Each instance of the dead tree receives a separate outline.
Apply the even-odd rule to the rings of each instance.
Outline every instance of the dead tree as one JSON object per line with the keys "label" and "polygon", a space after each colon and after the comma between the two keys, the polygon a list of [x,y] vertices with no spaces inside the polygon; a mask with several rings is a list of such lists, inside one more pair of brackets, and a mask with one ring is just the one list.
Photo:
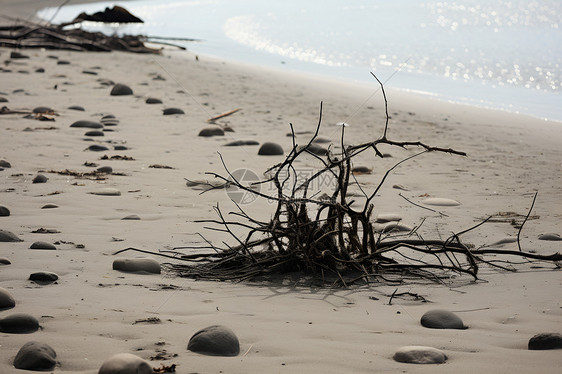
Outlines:
{"label": "dead tree", "polygon": [[[466,156],[464,152],[448,148],[435,147],[418,141],[394,141],[387,136],[389,118],[387,98],[382,83],[373,75],[380,85],[385,104],[386,120],[383,135],[378,139],[357,145],[344,146],[345,126],[341,127],[340,152],[329,151],[324,157],[310,151],[318,135],[322,121],[322,105],[315,133],[303,147],[297,144],[294,130],[291,124],[293,144],[290,152],[283,161],[267,170],[268,179],[246,186],[233,175],[220,155],[226,174],[208,173],[222,181],[221,185],[234,187],[275,203],[275,210],[270,221],[261,221],[252,217],[237,203],[237,210],[225,216],[219,205],[215,207],[218,219],[195,221],[211,225],[208,229],[228,233],[234,241],[233,245],[226,244],[223,248],[216,247],[201,234],[212,253],[184,254],[177,252],[170,254],[147,252],[181,260],[171,263],[171,270],[180,276],[216,280],[245,280],[267,275],[294,272],[306,273],[325,280],[329,278],[344,286],[359,280],[368,281],[380,277],[386,280],[397,280],[408,276],[423,277],[437,281],[454,273],[467,275],[477,280],[480,263],[484,263],[506,270],[513,270],[509,261],[496,258],[489,260],[487,256],[513,256],[557,265],[562,258],[559,253],[547,256],[520,251],[506,251],[494,249],[472,249],[461,241],[462,234],[475,229],[486,221],[444,240],[427,240],[420,238],[389,237],[376,232],[372,224],[373,200],[390,173],[401,164],[424,153],[435,152]],[[378,148],[382,145],[404,148],[419,147],[419,152],[398,162],[386,172],[376,188],[368,192],[362,189],[354,178],[352,172],[352,159],[365,152],[371,152],[374,157],[385,157]],[[318,159],[322,166],[317,172],[303,180],[298,180],[295,161],[304,154],[309,154]],[[327,175],[336,181],[331,195],[319,195],[311,190],[312,183]],[[360,209],[354,209],[347,190],[355,183],[361,190],[365,201]],[[276,186],[272,195],[255,190],[256,185],[266,183]],[[245,230],[245,237],[235,234],[240,228]],[[194,247],[176,247],[176,251]],[[128,248],[119,252],[138,249]]]}

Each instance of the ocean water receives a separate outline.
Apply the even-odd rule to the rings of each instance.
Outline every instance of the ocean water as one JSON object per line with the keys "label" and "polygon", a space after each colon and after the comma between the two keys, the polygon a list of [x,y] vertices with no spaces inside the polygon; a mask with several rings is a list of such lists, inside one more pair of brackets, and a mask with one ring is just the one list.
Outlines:
{"label": "ocean water", "polygon": [[[102,10],[107,6],[122,5],[146,22],[142,25],[132,25],[120,27],[101,27],[105,32],[140,34],[152,36],[197,38],[203,41],[184,44],[192,51],[250,63],[358,81],[374,81],[369,72],[375,73],[387,86],[431,96],[437,99],[531,115],[536,117],[562,121],[562,0],[496,0],[434,1],[412,0],[291,0],[273,1],[251,0],[138,0],[134,1],[73,5],[66,5],[57,14],[55,8],[41,10],[39,16],[59,22],[69,21],[82,11],[93,12]],[[100,28],[90,24],[84,27]]]}

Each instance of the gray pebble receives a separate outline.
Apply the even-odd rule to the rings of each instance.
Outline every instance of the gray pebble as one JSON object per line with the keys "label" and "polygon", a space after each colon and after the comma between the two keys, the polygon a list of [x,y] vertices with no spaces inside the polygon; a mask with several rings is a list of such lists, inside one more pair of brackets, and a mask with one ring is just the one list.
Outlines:
{"label": "gray pebble", "polygon": [[128,86],[120,83],[117,83],[112,89],[110,93],[111,96],[113,96],[132,95],[133,93],[132,89]]}
{"label": "gray pebble", "polygon": [[22,313],[17,313],[6,316],[5,318],[0,319],[0,332],[6,333],[17,334],[26,334],[36,332],[39,328],[39,324],[38,320],[34,317],[28,314]]}
{"label": "gray pebble", "polygon": [[436,329],[465,329],[467,328],[462,321],[457,315],[452,312],[445,310],[435,309],[427,312],[422,316],[421,321],[422,326],[429,328]]}
{"label": "gray pebble", "polygon": [[0,242],[19,242],[23,241],[13,233],[12,232],[0,229]]}
{"label": "gray pebble", "polygon": [[220,356],[238,356],[240,349],[238,339],[234,332],[225,326],[213,325],[199,331],[192,336],[188,343],[187,349],[193,352],[207,355]]}
{"label": "gray pebble", "polygon": [[47,242],[41,241],[35,241],[30,247],[30,249],[50,250],[56,250],[56,249],[55,245],[52,244]]}
{"label": "gray pebble", "polygon": [[38,174],[33,178],[32,183],[36,184],[41,183],[46,183],[48,180],[48,178],[42,174]]}

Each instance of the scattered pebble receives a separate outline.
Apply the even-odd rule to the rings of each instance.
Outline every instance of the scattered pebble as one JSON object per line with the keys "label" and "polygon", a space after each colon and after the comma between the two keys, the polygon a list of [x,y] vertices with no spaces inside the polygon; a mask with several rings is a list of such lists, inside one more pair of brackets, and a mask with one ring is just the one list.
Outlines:
{"label": "scattered pebble", "polygon": [[83,69],[82,74],[93,75],[98,75],[98,73],[94,71],[90,70],[84,70]]}
{"label": "scattered pebble", "polygon": [[332,142],[331,139],[326,138],[322,137],[318,137],[313,140],[313,143],[324,144],[330,143]]}
{"label": "scattered pebble", "polygon": [[9,291],[4,288],[0,287],[0,310],[3,310],[15,307],[15,301],[13,297]]}
{"label": "scattered pebble", "polygon": [[70,61],[66,60],[58,60],[57,63],[57,65],[69,65],[71,64]]}
{"label": "scattered pebble", "polygon": [[43,68],[37,68],[35,71],[35,73],[44,73],[45,71],[45,69]]}
{"label": "scattered pebble", "polygon": [[538,239],[540,240],[551,241],[562,241],[562,237],[559,236],[561,235],[554,233],[545,233],[547,234],[543,234],[539,235]]}
{"label": "scattered pebble", "polygon": [[90,193],[94,195],[105,196],[120,196],[121,194],[121,192],[115,188],[107,187],[108,188],[103,188],[93,192]]}
{"label": "scattered pebble", "polygon": [[16,51],[12,51],[10,54],[10,58],[13,59],[29,59],[29,56]]}
{"label": "scattered pebble", "polygon": [[44,205],[40,208],[43,209],[51,209],[58,208],[59,206],[55,204],[49,203]]}
{"label": "scattered pebble", "polygon": [[155,260],[150,258],[137,258],[127,259],[121,258],[113,261],[113,270],[116,270],[126,272],[160,274],[161,272],[161,267],[159,263]]}
{"label": "scattered pebble", "polygon": [[116,145],[115,147],[114,145],[114,150],[120,151],[122,150],[126,150],[130,149],[126,146],[122,145]]}
{"label": "scattered pebble", "polygon": [[422,202],[427,205],[440,206],[457,206],[461,204],[458,201],[450,199],[442,198],[428,198],[422,201]]}
{"label": "scattered pebble", "polygon": [[145,102],[147,104],[161,104],[163,103],[162,100],[155,98],[149,97],[151,98],[147,98]]}
{"label": "scattered pebble", "polygon": [[562,349],[562,334],[558,333],[541,333],[534,336],[529,340],[528,347],[529,350],[543,350]]}
{"label": "scattered pebble", "polygon": [[132,95],[133,93],[132,89],[128,86],[120,83],[116,83],[109,94],[112,96]]}
{"label": "scattered pebble", "polygon": [[404,363],[421,364],[439,364],[443,363],[448,359],[444,352],[438,349],[432,347],[422,346],[403,346],[394,354],[393,359],[398,362]]}
{"label": "scattered pebble", "polygon": [[87,150],[97,152],[104,151],[108,151],[109,149],[108,147],[101,145],[95,144],[88,146]]}
{"label": "scattered pebble", "polygon": [[8,259],[4,257],[0,257],[0,265],[10,265],[11,263],[12,262]]}
{"label": "scattered pebble", "polygon": [[358,166],[352,168],[352,173],[355,174],[371,174],[373,170],[365,166]]}
{"label": "scattered pebble", "polygon": [[397,222],[402,220],[402,218],[400,215],[392,213],[384,213],[377,215],[377,216],[375,220],[376,223],[380,223]]}
{"label": "scattered pebble", "polygon": [[146,361],[139,357],[129,353],[119,353],[106,360],[99,369],[98,374],[152,374],[153,372],[151,365]]}
{"label": "scattered pebble", "polygon": [[113,170],[111,166],[103,166],[96,169],[96,171],[100,173],[110,174],[114,171]]}
{"label": "scattered pebble", "polygon": [[30,247],[30,249],[50,250],[55,250],[57,249],[56,246],[50,243],[42,241],[35,241]]}
{"label": "scattered pebble", "polygon": [[91,137],[105,136],[104,132],[102,131],[96,130],[92,130],[85,133],[84,136],[93,136]]}
{"label": "scattered pebble", "polygon": [[9,100],[8,99],[4,97],[0,97],[0,102],[9,102]]}
{"label": "scattered pebble", "polygon": [[45,183],[49,180],[48,179],[45,175],[41,174],[38,174],[33,178],[32,183],[36,184],[39,183]]}
{"label": "scattered pebble", "polygon": [[102,116],[101,120],[103,121],[104,120],[112,119],[116,119],[116,116],[112,114],[107,114],[103,116]]}
{"label": "scattered pebble", "polygon": [[515,237],[505,237],[491,244],[490,246],[501,246],[505,244],[509,244],[512,243],[517,242],[517,238]]}
{"label": "scattered pebble", "polygon": [[11,168],[11,164],[7,161],[2,159],[0,159],[0,167],[5,168]]}
{"label": "scattered pebble", "polygon": [[24,240],[21,240],[18,236],[13,233],[12,232],[0,229],[0,242],[21,242]]}
{"label": "scattered pebble", "polygon": [[217,325],[213,325],[199,331],[192,336],[188,344],[187,349],[193,352],[207,355],[220,356],[237,356],[240,350],[239,346],[239,342],[237,337],[232,330],[224,326]]}
{"label": "scattered pebble", "polygon": [[163,110],[163,115],[170,115],[181,114],[185,114],[183,110],[178,108],[167,108]]}
{"label": "scattered pebble", "polygon": [[101,123],[87,120],[79,120],[70,125],[70,127],[80,128],[84,128],[99,129],[104,127],[105,126]]}
{"label": "scattered pebble", "polygon": [[216,127],[208,127],[203,129],[199,132],[198,136],[205,137],[220,136],[224,136],[224,130],[219,127],[215,126]]}
{"label": "scattered pebble", "polygon": [[131,214],[133,215],[129,215],[121,219],[124,220],[141,220],[141,218],[137,215],[135,214]]}
{"label": "scattered pebble", "polygon": [[[326,155],[328,152],[329,151],[325,148],[321,146],[314,143],[312,143],[306,147],[306,151],[315,155],[322,156]],[[301,147],[299,150],[303,148],[305,147]]]}
{"label": "scattered pebble", "polygon": [[0,319],[0,332],[6,333],[17,334],[26,334],[36,332],[39,328],[39,324],[38,320],[34,317],[28,314],[22,313],[17,313],[6,316],[5,318]]}
{"label": "scattered pebble", "polygon": [[269,156],[270,155],[283,155],[284,153],[283,148],[278,144],[271,142],[270,142],[263,143],[258,152],[258,155],[265,155]]}
{"label": "scattered pebble", "polygon": [[259,142],[252,140],[239,140],[231,142],[230,142],[224,145],[227,146],[246,146],[259,145]]}
{"label": "scattered pebble", "polygon": [[53,348],[46,344],[34,341],[32,341],[23,345],[18,352],[14,360],[14,367],[22,370],[43,371],[55,369],[56,361],[56,353]]}
{"label": "scattered pebble", "polygon": [[33,113],[40,114],[53,113],[54,111],[52,108],[44,106],[38,106],[40,107],[35,107],[32,111]]}
{"label": "scattered pebble", "polygon": [[75,105],[71,106],[70,105],[67,109],[71,110],[80,111],[85,111],[85,108],[81,106]]}
{"label": "scattered pebble", "polygon": [[0,217],[3,217],[10,216],[10,211],[7,207],[3,206],[0,205]]}
{"label": "scattered pebble", "polygon": [[372,226],[376,233],[377,232],[381,233],[400,232],[408,232],[412,231],[413,228],[407,225],[398,222],[392,221],[391,222],[383,223],[376,223]]}
{"label": "scattered pebble", "polygon": [[29,279],[30,280],[35,282],[39,284],[49,284],[54,282],[58,280],[58,275],[54,273],[50,272],[38,272],[30,274]]}
{"label": "scattered pebble", "polygon": [[438,329],[467,329],[462,320],[457,315],[452,312],[445,310],[436,309],[426,312],[421,318],[421,325],[427,328]]}

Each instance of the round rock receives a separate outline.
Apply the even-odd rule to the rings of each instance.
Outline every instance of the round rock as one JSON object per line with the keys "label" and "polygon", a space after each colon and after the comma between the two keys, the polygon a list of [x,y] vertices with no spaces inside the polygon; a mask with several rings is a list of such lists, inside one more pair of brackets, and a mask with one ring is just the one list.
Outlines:
{"label": "round rock", "polygon": [[39,183],[46,183],[48,180],[48,178],[42,174],[38,174],[33,178],[32,183],[36,184]]}
{"label": "round rock", "polygon": [[101,123],[87,120],[79,120],[70,125],[70,127],[78,128],[82,128],[99,129],[104,127],[105,126]]}
{"label": "round rock", "polygon": [[541,333],[534,336],[529,340],[528,347],[529,350],[541,350],[562,349],[562,334],[558,333]]}
{"label": "round rock", "polygon": [[240,350],[239,346],[239,342],[237,337],[232,330],[224,326],[217,325],[213,325],[199,331],[192,336],[188,344],[187,349],[193,352],[207,355],[220,356],[237,356]]}
{"label": "round rock", "polygon": [[4,257],[0,257],[0,265],[10,265],[11,263],[12,262],[8,259]]}
{"label": "round rock", "polygon": [[138,215],[134,214],[130,215],[129,215],[122,218],[122,220],[141,220],[141,219]]}
{"label": "round rock", "polygon": [[87,132],[83,135],[87,136],[96,137],[101,136],[105,136],[104,132],[99,130],[92,130]]}
{"label": "round rock", "polygon": [[10,211],[7,207],[3,206],[0,206],[0,217],[5,216],[3,217],[7,216],[10,216]]}
{"label": "round rock", "polygon": [[33,113],[40,114],[51,113],[55,111],[52,108],[44,106],[38,106],[40,107],[35,107],[32,111]]}
{"label": "round rock", "polygon": [[208,127],[203,129],[199,132],[198,136],[205,137],[220,136],[224,136],[224,130],[219,127]]}
{"label": "round rock", "polygon": [[543,234],[539,235],[538,239],[540,240],[551,241],[562,241],[562,237],[558,234],[554,233],[545,233],[547,234]]}
{"label": "round rock", "polygon": [[28,314],[22,313],[17,313],[6,316],[5,318],[0,319],[0,332],[6,333],[19,334],[26,334],[36,332],[39,328],[39,324],[38,320],[34,317]]}
{"label": "round rock", "polygon": [[98,374],[152,374],[153,372],[151,365],[146,361],[139,357],[129,353],[120,353],[111,357],[104,362],[98,372]]}
{"label": "round rock", "polygon": [[155,260],[150,258],[139,258],[125,259],[121,258],[113,261],[113,270],[125,272],[151,274],[161,274],[161,267],[159,263]]}
{"label": "round rock", "polygon": [[421,318],[421,325],[427,328],[438,329],[467,329],[462,320],[457,315],[452,312],[445,310],[436,309],[426,312]]}
{"label": "round rock", "polygon": [[110,149],[107,147],[102,145],[92,144],[94,145],[90,145],[87,149],[90,151],[98,152],[103,151],[107,151]]}
{"label": "round rock", "polygon": [[150,98],[152,97],[148,98],[147,98],[145,102],[147,103],[145,104],[162,104],[162,100],[155,98]]}
{"label": "round rock", "polygon": [[163,110],[163,115],[182,115],[186,113],[181,109],[177,108],[176,108],[167,108]]}
{"label": "round rock", "polygon": [[81,106],[75,105],[71,105],[73,106],[69,106],[67,109],[71,110],[80,111],[85,111],[85,108]]}
{"label": "round rock", "polygon": [[55,245],[52,244],[47,242],[41,241],[35,241],[30,247],[30,249],[52,250],[56,250],[56,249]]}
{"label": "round rock", "polygon": [[111,166],[103,166],[96,169],[96,171],[100,173],[110,174],[114,171],[113,170]]}
{"label": "round rock", "polygon": [[15,301],[9,291],[4,288],[0,287],[0,310],[8,309],[11,308],[15,307]]}
{"label": "round rock", "polygon": [[43,284],[49,284],[54,282],[58,280],[58,275],[54,273],[50,272],[35,272],[37,273],[33,273],[29,276],[29,280],[36,282],[34,283]]}
{"label": "round rock", "polygon": [[91,194],[101,196],[120,196],[121,194],[121,192],[115,188],[107,187],[108,188],[103,188],[93,192],[91,192]]}
{"label": "round rock", "polygon": [[0,229],[0,242],[19,242],[23,241],[18,236],[13,233],[12,232]]}
{"label": "round rock", "polygon": [[14,360],[14,367],[22,370],[43,371],[52,370],[56,364],[56,353],[53,348],[46,344],[38,342],[32,341],[23,345],[18,352]]}
{"label": "round rock", "polygon": [[6,161],[7,160],[0,159],[0,167],[3,168],[11,168],[11,166],[10,162]]}
{"label": "round rock", "polygon": [[128,86],[120,83],[117,83],[112,89],[110,95],[113,96],[132,95],[133,93],[132,89]]}
{"label": "round rock", "polygon": [[227,146],[248,146],[259,145],[259,142],[252,140],[239,140],[231,142],[230,142],[224,145]]}
{"label": "round rock", "polygon": [[393,359],[398,362],[406,363],[419,364],[439,364],[444,363],[447,359],[447,357],[443,351],[437,349],[432,347],[422,346],[406,346],[402,347],[394,354]]}
{"label": "round rock", "polygon": [[59,206],[55,204],[49,203],[41,207],[41,209],[51,209],[58,208]]}
{"label": "round rock", "polygon": [[267,143],[262,144],[258,152],[258,155],[264,155],[268,156],[273,155],[283,155],[284,153],[283,148],[278,144],[270,142],[265,142]]}

